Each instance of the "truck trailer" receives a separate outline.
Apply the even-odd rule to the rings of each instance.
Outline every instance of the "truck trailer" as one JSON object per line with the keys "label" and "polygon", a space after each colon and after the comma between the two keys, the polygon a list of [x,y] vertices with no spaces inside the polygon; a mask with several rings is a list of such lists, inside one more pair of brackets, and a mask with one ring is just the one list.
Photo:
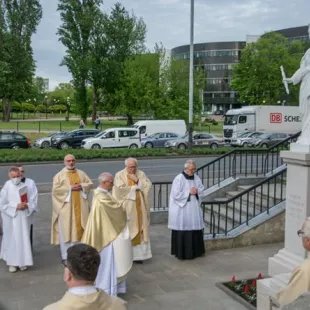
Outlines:
{"label": "truck trailer", "polygon": [[224,119],[223,134],[225,142],[231,142],[231,140],[236,138],[240,133],[248,131],[252,132],[256,131],[265,132],[270,132],[289,133],[293,134],[299,132],[301,129],[301,120],[300,111],[298,106],[264,106],[251,106],[238,109],[234,109],[227,111]]}

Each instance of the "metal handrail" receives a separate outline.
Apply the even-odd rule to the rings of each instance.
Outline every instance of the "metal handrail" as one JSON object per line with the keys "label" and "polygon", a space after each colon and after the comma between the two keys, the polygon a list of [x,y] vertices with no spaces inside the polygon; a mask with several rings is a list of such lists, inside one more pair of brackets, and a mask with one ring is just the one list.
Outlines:
{"label": "metal handrail", "polygon": [[[226,234],[233,229],[245,223],[247,225],[249,224],[249,220],[254,218],[262,213],[266,211],[269,215],[269,210],[276,205],[276,204],[285,200],[285,196],[283,194],[284,180],[284,176],[287,170],[286,166],[284,169],[270,176],[245,190],[234,196],[226,200],[216,201],[205,201],[200,204],[203,210],[204,217],[204,221],[210,225],[210,233],[215,239],[216,234],[220,234],[220,229]],[[215,213],[217,213],[218,218],[217,233],[215,233]],[[280,184],[280,195],[278,198],[276,188],[277,184]],[[232,208],[232,218],[229,220],[228,213],[229,208]],[[263,186],[267,184],[268,186],[267,191],[264,193]],[[260,198],[257,196],[259,187],[260,189],[261,187]],[[249,194],[253,194],[254,199],[252,202]],[[235,204],[239,202],[239,207],[236,211]],[[263,201],[267,199],[265,207],[263,207]],[[253,205],[253,209],[250,213],[250,205]],[[207,220],[205,215],[208,211],[209,215]],[[274,188],[272,190],[269,186],[274,184]],[[276,182],[280,177],[280,183]],[[210,206],[211,207],[207,210],[206,206]],[[232,202],[233,206],[228,207]],[[245,209],[241,209],[243,205]],[[231,228],[227,227],[231,224]],[[271,202],[270,199],[274,199]]]}
{"label": "metal handrail", "polygon": [[202,204],[227,204],[233,201],[234,200],[236,200],[247,193],[263,185],[274,178],[286,172],[287,168],[284,168],[284,169],[270,176],[259,182],[255,184],[249,188],[233,197],[228,199],[224,201],[205,202],[202,202]]}

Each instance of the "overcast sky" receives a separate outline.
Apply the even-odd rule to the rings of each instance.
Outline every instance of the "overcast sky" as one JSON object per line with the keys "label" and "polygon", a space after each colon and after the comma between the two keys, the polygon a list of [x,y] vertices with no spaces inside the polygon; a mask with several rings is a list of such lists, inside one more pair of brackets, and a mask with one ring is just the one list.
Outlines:
{"label": "overcast sky", "polygon": [[[307,25],[310,21],[310,0],[195,0],[195,43],[218,41],[244,41],[247,34],[258,35],[267,31],[293,27]],[[147,26],[147,37],[146,44],[149,49],[153,48],[156,42],[162,42],[165,47],[169,49],[189,43],[190,0],[121,0],[120,2],[137,16],[143,18]],[[71,77],[66,68],[59,65],[65,52],[63,45],[59,42],[56,33],[60,23],[60,18],[57,9],[57,0],[41,0],[43,8],[43,18],[33,39],[34,56],[37,62],[37,75],[50,79],[50,91],[59,83],[70,81]],[[108,12],[116,1],[112,0],[105,0],[103,9]]]}

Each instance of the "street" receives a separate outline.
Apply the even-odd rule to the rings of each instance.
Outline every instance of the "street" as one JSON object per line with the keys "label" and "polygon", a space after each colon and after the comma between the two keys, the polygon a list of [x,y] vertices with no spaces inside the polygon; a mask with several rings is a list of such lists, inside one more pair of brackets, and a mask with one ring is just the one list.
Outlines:
{"label": "street", "polygon": [[[183,165],[187,158],[169,158],[165,159],[142,159],[138,161],[140,170],[143,170],[152,182],[159,182],[172,181],[175,176],[183,170]],[[86,172],[91,179],[96,179],[101,172],[109,172],[113,174],[124,168],[124,160],[103,161],[93,162],[79,162],[77,159],[77,168],[78,168]],[[37,184],[42,183],[51,183],[54,175],[61,170],[65,166],[61,163],[53,164],[37,164],[36,165],[30,164],[25,166],[26,175],[30,178],[34,179]],[[0,166],[0,187],[7,179],[7,173],[10,166]],[[199,167],[214,159],[216,157],[200,157],[195,159],[198,167]]]}

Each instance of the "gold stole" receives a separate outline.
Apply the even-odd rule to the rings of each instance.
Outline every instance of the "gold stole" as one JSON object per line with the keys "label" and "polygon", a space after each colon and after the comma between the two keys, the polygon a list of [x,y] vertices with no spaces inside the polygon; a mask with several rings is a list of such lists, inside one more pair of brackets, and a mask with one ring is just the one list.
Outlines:
{"label": "gold stole", "polygon": [[[141,244],[141,240],[143,239],[142,218],[141,201],[139,190],[136,190],[136,202],[135,200],[136,205],[136,209],[138,220],[138,232],[136,236],[132,239],[132,246],[137,246],[135,245]],[[137,184],[132,180],[130,178],[126,178],[128,179],[128,186],[133,186]]]}
{"label": "gold stole", "polygon": [[[73,209],[75,217],[76,230],[77,232],[78,240],[81,240],[84,231],[83,230],[81,223],[81,200],[80,202],[81,196],[80,191],[72,191],[71,194],[71,205]],[[70,185],[76,184],[80,184],[81,182],[79,175],[77,171],[67,172],[69,179]]]}

